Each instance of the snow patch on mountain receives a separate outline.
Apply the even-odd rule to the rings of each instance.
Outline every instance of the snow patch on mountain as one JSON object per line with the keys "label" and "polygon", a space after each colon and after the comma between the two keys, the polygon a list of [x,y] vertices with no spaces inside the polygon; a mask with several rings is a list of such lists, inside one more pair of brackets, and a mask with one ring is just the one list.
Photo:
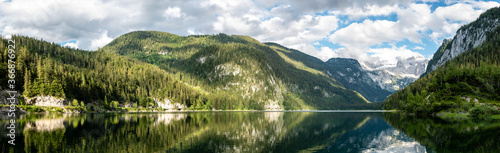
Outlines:
{"label": "snow patch on mountain", "polygon": [[372,64],[364,62],[360,62],[360,66],[361,65],[365,71],[369,72],[368,74],[373,81],[379,85],[382,89],[387,90],[393,92],[403,88],[407,85],[413,83],[421,75],[425,72],[429,59],[421,57],[412,57],[406,58],[397,57],[398,61],[395,65],[391,63],[386,63],[385,65],[377,64]]}

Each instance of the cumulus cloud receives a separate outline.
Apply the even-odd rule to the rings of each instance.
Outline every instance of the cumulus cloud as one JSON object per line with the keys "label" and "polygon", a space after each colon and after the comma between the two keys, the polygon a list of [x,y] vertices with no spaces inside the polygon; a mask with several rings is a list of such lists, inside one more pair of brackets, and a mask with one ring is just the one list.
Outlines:
{"label": "cumulus cloud", "polygon": [[405,28],[400,26],[398,22],[389,21],[385,20],[375,20],[375,21],[367,19],[361,23],[354,23],[342,29],[338,30],[330,36],[330,40],[334,43],[337,43],[343,46],[350,47],[357,47],[364,48],[385,42],[396,41],[400,41],[406,39],[416,42],[420,41],[420,35],[418,31]]}
{"label": "cumulus cloud", "polygon": [[[0,3],[0,31],[2,35],[20,34],[40,38],[58,43],[78,40],[73,43],[65,43],[66,46],[92,50],[102,47],[113,39],[128,32],[138,30],[152,30],[163,31],[181,35],[225,33],[251,36],[263,42],[276,42],[288,47],[300,50],[306,53],[324,60],[334,57],[346,57],[372,61],[387,52],[394,54],[402,52],[417,56],[416,52],[401,46],[394,46],[387,48],[374,48],[375,45],[400,42],[407,40],[412,43],[421,44],[423,39],[431,39],[438,43],[444,38],[452,36],[460,26],[474,20],[483,12],[491,7],[500,6],[499,2],[457,1],[451,2],[446,6],[431,7],[434,0],[426,0],[416,3],[412,0],[359,0],[355,1],[335,0],[227,0],[198,0],[176,1],[132,0],[48,0],[44,1],[30,0],[4,2]],[[397,15],[397,20],[383,19],[389,15]],[[322,43],[329,40],[338,46],[333,47]],[[420,47],[412,50],[422,50]]]}
{"label": "cumulus cloud", "polygon": [[421,54],[408,49],[404,46],[400,47],[393,46],[390,48],[371,48],[366,52],[374,55],[368,56],[364,56],[362,57],[363,61],[369,61],[369,62],[379,66],[384,65],[396,65],[398,60],[403,60],[412,57],[423,60],[426,58]]}
{"label": "cumulus cloud", "polygon": [[[398,6],[386,11],[381,7],[366,5],[364,11],[359,11],[355,13],[349,11],[345,12],[337,12],[340,14],[351,14],[351,16],[375,16],[381,14],[387,14],[394,13],[398,16],[396,21],[366,19],[361,22],[356,22],[338,30],[328,37],[331,42],[345,47],[344,51],[349,53],[336,53],[339,55],[345,57],[355,58],[362,61],[375,62],[386,62],[386,64],[391,64],[396,62],[398,57],[405,55],[412,56],[419,58],[425,58],[420,53],[412,51],[403,46],[398,48],[394,46],[387,48],[373,48],[374,46],[386,43],[393,43],[407,40],[417,44],[422,44],[422,39],[431,39],[438,45],[442,39],[453,36],[458,28],[462,25],[473,21],[483,12],[492,7],[500,5],[496,2],[467,2],[451,4],[448,6],[439,6],[432,12],[430,4],[422,3],[412,3],[405,6]],[[422,50],[425,48],[417,47],[412,50]],[[380,8],[376,11],[370,11],[372,8]],[[387,9],[391,6],[385,6]]]}
{"label": "cumulus cloud", "polygon": [[108,36],[108,32],[106,30],[101,36],[100,38],[95,39],[91,41],[91,48],[96,48],[101,47],[107,44],[113,40],[113,38],[111,38]]}
{"label": "cumulus cloud", "polygon": [[369,5],[367,5],[360,7],[350,7],[340,11],[339,10],[333,11],[331,11],[332,14],[345,15],[353,19],[356,19],[369,16],[385,16],[395,12],[399,7],[397,4],[391,5],[380,6],[373,4]]}
{"label": "cumulus cloud", "polygon": [[166,11],[165,10],[165,15],[168,19],[168,17],[179,18],[184,14],[182,12],[181,14],[181,9],[178,7],[168,7]]}

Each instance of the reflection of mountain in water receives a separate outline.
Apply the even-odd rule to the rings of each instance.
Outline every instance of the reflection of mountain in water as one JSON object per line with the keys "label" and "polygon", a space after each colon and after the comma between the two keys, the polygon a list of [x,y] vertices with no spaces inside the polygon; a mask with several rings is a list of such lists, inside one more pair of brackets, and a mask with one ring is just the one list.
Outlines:
{"label": "reflection of mountain in water", "polygon": [[127,114],[83,114],[77,117],[43,118],[28,121],[23,128],[35,130],[23,130],[24,137],[16,152],[139,152],[274,152],[359,152],[364,150],[368,152],[373,151],[394,151],[413,147],[419,149],[419,145],[390,127],[382,118],[382,113],[354,113],[302,112],[207,112],[203,113]]}
{"label": "reflection of mountain in water", "polygon": [[355,130],[349,131],[344,134],[334,142],[330,143],[323,149],[314,152],[425,152],[425,147],[416,142],[411,138],[393,128],[385,122],[382,116],[376,116],[368,120],[361,126]]}
{"label": "reflection of mountain in water", "polygon": [[380,132],[380,134],[371,141],[368,145],[366,150],[363,150],[364,153],[377,152],[404,152],[421,153],[425,153],[427,149],[419,143],[417,142],[413,139],[407,136],[401,132],[397,130],[396,130],[391,127],[391,128]]}
{"label": "reflection of mountain in water", "polygon": [[427,146],[429,152],[435,151],[436,152],[493,152],[497,153],[500,152],[500,122],[497,120],[474,120],[472,119],[449,122],[438,118],[410,116],[389,113],[385,115],[386,121],[395,128],[410,136],[423,145]]}

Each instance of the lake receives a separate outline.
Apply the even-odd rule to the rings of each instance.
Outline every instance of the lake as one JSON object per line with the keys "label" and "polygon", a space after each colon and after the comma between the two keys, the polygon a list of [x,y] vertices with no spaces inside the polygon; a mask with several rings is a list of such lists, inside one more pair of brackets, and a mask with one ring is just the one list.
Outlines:
{"label": "lake", "polygon": [[6,142],[11,139],[6,136],[8,123],[4,115],[0,123],[3,128],[0,132],[2,145],[0,153],[7,152],[164,152],[323,152],[500,152],[500,122],[492,120],[465,120],[447,121],[437,118],[408,116],[397,113],[367,112],[323,112],[190,112],[156,113],[94,114],[52,114],[22,115],[16,121],[16,131],[15,148]]}

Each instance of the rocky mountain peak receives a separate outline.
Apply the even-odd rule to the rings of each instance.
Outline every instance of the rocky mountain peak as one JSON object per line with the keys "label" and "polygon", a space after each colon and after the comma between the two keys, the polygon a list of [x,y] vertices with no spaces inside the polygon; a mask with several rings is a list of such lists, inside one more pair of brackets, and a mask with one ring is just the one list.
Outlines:
{"label": "rocky mountain peak", "polygon": [[451,39],[445,39],[442,44],[429,63],[425,73],[429,73],[465,51],[475,48],[482,44],[486,40],[489,33],[493,30],[500,25],[500,16],[497,15],[500,13],[500,8],[493,8],[484,13],[475,21],[467,25],[462,26],[457,32],[455,36]]}

